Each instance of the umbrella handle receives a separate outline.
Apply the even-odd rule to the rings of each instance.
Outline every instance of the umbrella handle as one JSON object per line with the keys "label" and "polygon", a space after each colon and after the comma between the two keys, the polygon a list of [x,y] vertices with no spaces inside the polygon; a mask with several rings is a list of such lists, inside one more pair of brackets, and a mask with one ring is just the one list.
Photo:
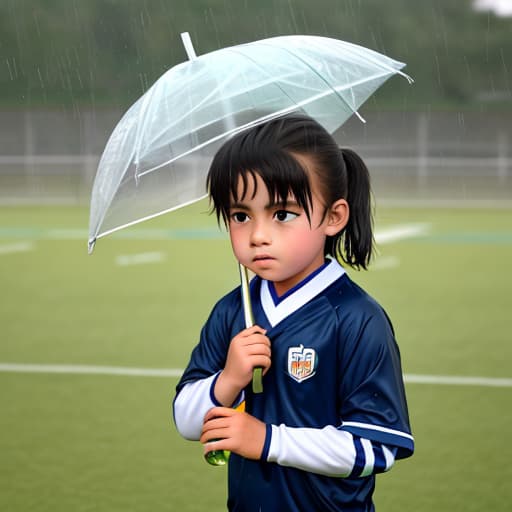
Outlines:
{"label": "umbrella handle", "polygon": [[[250,295],[248,272],[247,268],[240,263],[239,264],[241,287],[242,301],[244,313],[245,324],[246,328],[250,327],[255,324],[252,309]],[[262,393],[263,389],[262,380],[262,367],[255,367],[253,370],[252,387],[253,393]]]}

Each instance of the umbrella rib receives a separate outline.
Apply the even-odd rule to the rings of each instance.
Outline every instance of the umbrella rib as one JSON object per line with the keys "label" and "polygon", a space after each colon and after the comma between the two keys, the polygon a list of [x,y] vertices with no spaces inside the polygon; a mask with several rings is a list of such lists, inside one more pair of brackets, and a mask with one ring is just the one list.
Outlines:
{"label": "umbrella rib", "polygon": [[[297,106],[301,106],[306,104],[321,96],[311,99],[306,102],[298,104],[293,100],[279,84],[275,84],[290,101],[293,105],[276,113],[265,116],[257,120],[235,128],[230,130],[199,145],[165,162],[138,174],[139,178],[172,163],[174,161],[200,149],[224,137],[226,137],[233,133],[237,132],[273,118],[278,117],[297,108]],[[232,48],[226,50],[240,55],[253,63],[268,76],[267,71],[256,61],[242,52],[237,51]],[[274,83],[271,79],[269,83]]]}
{"label": "umbrella rib", "polygon": [[[190,113],[196,110],[202,106],[208,100],[215,94],[215,89],[214,89],[198,103],[189,111],[173,122],[169,124],[169,125],[166,129],[161,131],[149,141],[148,140],[147,144],[152,144],[156,141],[163,135],[164,135],[169,128],[177,124],[185,118],[190,115]],[[230,51],[237,54],[242,56],[245,59],[249,60],[259,67],[268,76],[267,83],[272,84],[274,79],[260,66],[254,60],[243,53],[235,51],[233,48],[230,48],[225,51]],[[285,95],[293,102],[293,100],[286,93],[283,89],[276,84]],[[242,93],[246,93],[251,90],[247,86],[245,90],[239,91]],[[225,83],[231,79],[228,76],[220,85]],[[207,124],[206,122],[205,124],[197,128],[201,128]],[[199,60],[202,57],[198,57]]]}
{"label": "umbrella rib", "polygon": [[[344,86],[342,87],[329,87],[329,90],[318,94],[300,102],[296,102],[288,108],[282,109],[240,126],[227,131],[200,144],[189,150],[171,158],[160,164],[144,171],[138,174],[139,179],[140,178],[172,163],[177,160],[197,151],[207,146],[212,143],[217,141],[232,134],[246,129],[269,120],[283,115],[324,97],[342,90],[348,88]],[[384,76],[388,73],[383,73],[358,81],[357,84]],[[350,110],[355,113],[362,119],[360,115],[349,106]],[[339,94],[336,94],[337,97],[342,98]],[[294,101],[290,98],[292,102]]]}
{"label": "umbrella rib", "polygon": [[89,244],[93,244],[99,239],[126,228],[140,223],[157,217],[176,210],[190,205],[203,199],[207,197],[207,194],[203,194],[203,195],[195,199],[182,203],[178,206],[175,206],[164,210],[157,213],[151,214],[140,219],[135,220],[113,228],[97,234],[93,237],[89,239]]}
{"label": "umbrella rib", "polygon": [[262,66],[256,61],[251,57],[242,52],[238,51],[233,48],[230,48],[230,51],[241,55],[245,58],[254,63],[265,75],[269,76],[270,82],[271,84],[275,84],[281,91],[291,102],[295,104],[296,103],[290,96],[279,84],[272,81],[272,77],[270,76],[269,75],[265,68]]}
{"label": "umbrella rib", "polygon": [[[179,118],[169,124],[165,130],[162,130],[149,141],[148,140],[148,144],[154,144],[161,136],[165,134],[168,129],[176,125],[190,114],[190,112],[186,113]],[[205,99],[196,105],[192,111],[196,110],[208,99],[214,94],[214,91],[208,95]],[[265,85],[270,84],[274,81],[272,77],[268,77],[268,79],[262,84]],[[240,91],[240,94],[244,94],[250,92],[251,88],[247,87],[245,89]],[[205,127],[210,123],[204,123],[196,128],[196,130]],[[224,83],[228,80],[226,79]]]}
{"label": "umbrella rib", "polygon": [[[359,86],[366,84],[373,90],[394,74],[403,75],[411,84],[413,79],[400,70],[406,65],[364,47],[341,41],[329,44],[330,39],[304,36],[284,36],[224,49],[237,65],[221,66],[216,59],[205,61],[206,67],[192,68],[181,77],[171,73],[164,84],[148,89],[136,104],[129,109],[130,115],[121,130],[114,130],[100,161],[90,206],[101,211],[90,217],[89,247],[92,251],[96,239],[196,202],[207,196],[207,191],[201,196],[175,206],[161,204],[162,210],[154,214],[154,207],[145,209],[147,216],[131,221],[127,215],[120,215],[116,222],[126,220],[121,226],[115,227],[116,221],[106,222],[112,226],[100,234],[100,228],[107,217],[107,211],[117,199],[121,186],[138,187],[140,178],[162,169],[185,157],[194,159],[193,164],[199,172],[207,165],[212,151],[221,143],[232,135],[294,111],[317,112],[315,102],[320,101],[328,112],[332,103],[334,108],[327,123],[331,132],[338,127],[353,113],[364,122],[357,110],[371,94],[366,90],[355,92]],[[164,112],[153,112],[166,127],[153,131],[149,129],[153,100],[160,95],[166,103]],[[179,96],[174,102],[164,96],[164,88],[181,78],[185,81],[184,101]],[[189,89],[196,80],[202,81],[205,71],[211,74],[211,83],[196,98]],[[324,59],[317,65],[313,59],[315,51],[324,51]],[[283,58],[283,62],[273,75],[268,65],[276,59],[278,64]],[[142,144],[154,146],[146,160],[142,152]],[[288,38],[293,41],[290,47],[277,44]],[[172,107],[177,100],[188,111]],[[354,72],[347,72],[344,65],[355,66]],[[209,114],[209,120],[200,120],[202,112]],[[359,59],[363,59],[367,62],[358,68]],[[311,79],[299,78],[302,73]],[[122,166],[121,172],[117,172],[116,167]],[[194,119],[186,120],[192,114]],[[102,203],[103,213],[98,203]]]}
{"label": "umbrella rib", "polygon": [[272,113],[245,124],[239,126],[227,131],[220,135],[212,138],[199,145],[168,160],[139,174],[138,177],[142,177],[170,164],[177,160],[197,151],[208,145],[232,134],[236,133],[281,116],[293,111],[315,100],[332,93],[330,90],[329,92],[325,92],[309,99]]}
{"label": "umbrella rib", "polygon": [[[337,91],[345,90],[360,84],[388,74],[398,74],[406,78],[410,84],[413,82],[412,78],[401,71],[381,62],[369,55],[365,54],[365,58],[371,60],[374,65],[383,69],[383,73],[370,77],[366,77],[355,82],[351,86],[334,87],[321,75],[312,67],[308,61],[297,55],[289,49],[284,47],[278,47],[305,65],[322,81],[332,90],[336,93],[336,96],[340,98],[364,124],[366,121],[362,117],[357,110],[350,106],[350,105]],[[261,44],[275,49],[274,45],[262,42]],[[358,45],[350,45],[354,47]]]}
{"label": "umbrella rib", "polygon": [[[349,88],[349,86],[340,86],[338,87],[330,87],[329,91],[317,94],[309,98],[298,103],[296,101],[290,108],[281,110],[270,116],[266,116],[231,130],[227,131],[220,135],[212,138],[199,145],[195,146],[191,149],[174,157],[155,167],[152,167],[138,174],[139,178],[153,171],[170,164],[176,160],[196,151],[218,140],[235,132],[252,126],[257,123],[262,122],[290,111],[308,104],[332,93],[345,90]],[[353,82],[355,86],[387,75],[387,73],[382,73]],[[209,124],[204,122],[202,125],[196,127],[196,130],[203,128]],[[350,110],[351,110],[362,119],[360,115],[349,106]],[[152,141],[152,143],[159,138],[155,137]],[[342,96],[336,94],[337,98]],[[289,101],[293,101],[291,97]],[[163,132],[159,134],[159,136],[163,134]]]}
{"label": "umbrella rib", "polygon": [[[151,98],[155,94],[155,90],[152,86],[144,95],[145,100],[141,103],[140,112],[137,114],[144,120],[138,128],[135,138],[134,144],[136,159],[137,162],[139,158],[140,141],[143,133],[148,122],[148,118],[144,115],[148,108],[149,102]],[[137,179],[137,174],[135,169],[135,179]]]}
{"label": "umbrella rib", "polygon": [[282,50],[283,50],[305,65],[308,68],[330,89],[335,92],[336,96],[344,103],[345,103],[352,112],[364,123],[366,122],[362,116],[358,113],[357,109],[355,109],[339,94],[337,89],[332,87],[327,80],[314,69],[309,62],[298,56],[293,52],[288,49],[283,47]]}
{"label": "umbrella rib", "polygon": [[[118,187],[124,176],[124,173],[118,176],[116,187],[113,192],[110,193],[107,199],[108,206],[104,210],[100,218],[96,223],[95,228],[96,232],[94,238],[90,239],[89,243],[94,243],[96,239],[99,228],[102,224],[106,216],[108,209],[112,203],[116,194],[117,187]],[[100,169],[102,169],[102,162],[104,162],[105,157],[106,153],[104,152],[100,160],[98,167]],[[127,111],[126,115],[133,111],[140,100],[140,99]],[[108,141],[106,147],[108,148],[116,131],[115,129]],[[125,129],[124,132],[123,143],[126,139],[126,134],[129,130]],[[135,144],[132,149],[132,155],[135,154]],[[94,186],[97,184],[95,180]]]}
{"label": "umbrella rib", "polygon": [[[274,83],[288,99],[294,104],[293,107],[279,111],[278,115],[295,109],[317,100],[324,96],[333,93],[364,123],[364,118],[338,92],[360,84],[386,75],[390,73],[396,73],[405,77],[409,81],[413,80],[409,76],[399,70],[375,61],[374,63],[383,69],[383,73],[361,79],[349,86],[334,87],[324,78],[305,60],[286,48],[281,48],[309,69],[329,88],[329,92],[318,94],[308,99],[298,103],[293,100],[290,96],[279,84]],[[233,133],[232,129],[219,136],[212,138],[197,146],[193,149],[172,158],[163,163],[137,174],[137,179],[146,175],[153,171],[170,164],[176,160],[208,145],[223,137]],[[268,71],[250,56],[234,48],[230,48],[225,50],[239,55],[250,61],[268,76]],[[240,130],[276,116],[275,114],[270,117],[262,118],[256,122],[252,122],[235,129]],[[196,110],[210,98],[215,93],[215,89],[192,109]],[[151,144],[158,139],[165,133],[165,129],[151,140]],[[172,124],[175,125],[186,116],[184,115]],[[207,123],[195,128],[197,130],[207,125]],[[266,44],[267,47],[276,48],[272,45]],[[269,76],[269,83],[272,83],[272,77]],[[226,78],[223,83],[230,79]]]}
{"label": "umbrella rib", "polygon": [[[212,97],[215,93],[215,89],[214,89],[190,110],[177,119],[172,122],[163,130],[162,130],[150,140],[147,141],[147,145],[152,145],[163,135],[171,128],[177,124],[199,108]],[[230,79],[226,78],[222,83],[224,83]],[[207,124],[206,122],[204,126]]]}
{"label": "umbrella rib", "polygon": [[[333,88],[329,86],[329,90],[318,94],[300,102],[294,104],[288,107],[262,117],[258,119],[232,129],[227,131],[200,144],[191,149],[176,156],[158,165],[146,170],[138,175],[139,178],[151,173],[174,162],[175,161],[199,150],[210,144],[230,135],[237,132],[242,131],[256,125],[267,121],[271,119],[279,117],[306,105],[319,99],[344,89],[346,87]],[[373,79],[384,76],[388,73],[384,73],[370,77]],[[352,112],[357,113],[361,120],[363,118],[349,106]],[[336,94],[337,98],[342,96]],[[361,83],[367,80],[361,80],[360,83]]]}

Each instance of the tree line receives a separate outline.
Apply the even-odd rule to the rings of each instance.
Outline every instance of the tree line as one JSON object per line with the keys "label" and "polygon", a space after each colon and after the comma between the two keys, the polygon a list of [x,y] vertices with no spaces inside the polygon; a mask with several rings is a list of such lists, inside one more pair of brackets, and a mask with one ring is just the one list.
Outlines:
{"label": "tree line", "polygon": [[407,63],[405,70],[416,81],[412,87],[402,80],[391,80],[370,100],[368,108],[397,109],[433,109],[456,108],[477,109],[512,108],[512,18],[500,18],[491,13],[476,12],[472,0],[119,0],[0,0],[0,101],[4,108],[50,108],[73,105],[127,107],[170,67],[187,58],[179,34],[188,30],[198,54],[237,44],[272,36],[290,34],[314,34],[341,39],[365,46]]}

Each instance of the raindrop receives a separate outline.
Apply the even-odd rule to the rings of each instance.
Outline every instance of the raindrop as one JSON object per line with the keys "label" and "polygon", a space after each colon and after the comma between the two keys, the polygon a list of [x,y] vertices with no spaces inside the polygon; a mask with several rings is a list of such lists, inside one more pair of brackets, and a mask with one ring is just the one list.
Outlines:
{"label": "raindrop", "polygon": [[463,129],[464,132],[465,126],[465,119],[464,114],[463,112],[459,112],[458,115],[458,122],[459,126]]}
{"label": "raindrop", "polygon": [[37,72],[39,79],[41,87],[41,89],[45,89],[44,83],[40,68],[39,69],[39,65],[37,68]]}
{"label": "raindrop", "polygon": [[16,58],[13,57],[12,59],[12,63],[14,72],[14,77],[17,78],[18,78],[18,74],[17,63]]}
{"label": "raindrop", "polygon": [[77,48],[75,47],[73,47],[73,53],[75,61],[75,64],[78,66],[76,67],[80,67],[80,58],[78,54]]}
{"label": "raindrop", "polygon": [[217,47],[217,48],[221,49],[221,42],[220,40],[218,26],[211,7],[209,7],[208,10],[209,19],[210,19],[213,26],[214,31],[216,39]]}
{"label": "raindrop", "polygon": [[34,10],[32,14],[33,14],[33,19],[37,34],[40,38],[41,36],[39,21],[38,17],[35,10]]}
{"label": "raindrop", "polygon": [[72,67],[72,64],[69,49],[67,49],[65,53],[65,58],[67,62],[67,67],[70,68]]}
{"label": "raindrop", "polygon": [[79,84],[81,89],[83,90],[84,88],[83,81],[82,83],[81,75],[79,69],[80,68],[76,68],[75,70],[77,78]]}
{"label": "raindrop", "polygon": [[441,78],[441,74],[439,60],[437,53],[435,56],[435,60],[436,64],[437,74],[438,82],[439,86],[442,86]]}
{"label": "raindrop", "polygon": [[77,25],[80,25],[80,17],[77,6],[77,2],[75,0],[73,3],[73,9],[75,17],[75,22],[76,20]]}
{"label": "raindrop", "polygon": [[470,66],[466,55],[464,55],[463,58],[465,64],[467,75],[467,79],[468,85],[469,90],[473,90],[472,79],[472,75]]}
{"label": "raindrop", "polygon": [[13,72],[11,66],[9,62],[9,59],[6,59],[6,62],[10,77],[11,81],[14,81],[15,77],[14,79]]}
{"label": "raindrop", "polygon": [[73,89],[72,85],[71,80],[71,79],[69,74],[66,74],[65,79],[67,80],[65,80],[67,88],[68,89],[71,94]]}
{"label": "raindrop", "polygon": [[504,72],[505,82],[510,93],[509,75],[504,54],[503,48],[500,48],[500,54],[503,68]]}
{"label": "raindrop", "polygon": [[307,18],[305,14],[304,9],[301,9],[300,13],[301,13],[302,24],[304,28],[304,33],[306,34],[310,33],[310,27],[309,29]]}
{"label": "raindrop", "polygon": [[486,60],[487,64],[489,61],[489,43],[490,23],[491,19],[490,14],[490,10],[487,14],[487,29],[485,39]]}
{"label": "raindrop", "polygon": [[141,86],[142,93],[145,93],[148,88],[148,84],[147,75],[144,73],[139,73],[139,78]]}
{"label": "raindrop", "polygon": [[490,86],[493,98],[494,97],[496,97],[496,90],[493,76],[491,73],[489,76],[490,84]]}
{"label": "raindrop", "polygon": [[298,26],[296,21],[295,14],[291,1],[292,0],[288,0],[288,6],[291,17],[291,23],[295,34],[299,33]]}

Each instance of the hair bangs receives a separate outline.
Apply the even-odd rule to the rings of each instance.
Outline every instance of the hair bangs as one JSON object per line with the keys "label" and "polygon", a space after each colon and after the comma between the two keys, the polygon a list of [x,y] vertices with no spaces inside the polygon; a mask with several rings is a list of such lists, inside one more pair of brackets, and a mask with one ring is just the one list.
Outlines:
{"label": "hair bangs", "polygon": [[[261,178],[268,192],[272,204],[281,204],[285,206],[291,198],[303,209],[309,221],[312,201],[312,195],[309,177],[306,170],[296,158],[286,150],[261,144],[251,144],[242,137],[236,137],[226,143],[217,153],[211,164],[207,181],[212,207],[215,212],[219,223],[221,217],[227,225],[231,204],[244,200],[251,189],[255,195],[257,188],[257,175]],[[241,195],[239,193],[241,183]]]}

